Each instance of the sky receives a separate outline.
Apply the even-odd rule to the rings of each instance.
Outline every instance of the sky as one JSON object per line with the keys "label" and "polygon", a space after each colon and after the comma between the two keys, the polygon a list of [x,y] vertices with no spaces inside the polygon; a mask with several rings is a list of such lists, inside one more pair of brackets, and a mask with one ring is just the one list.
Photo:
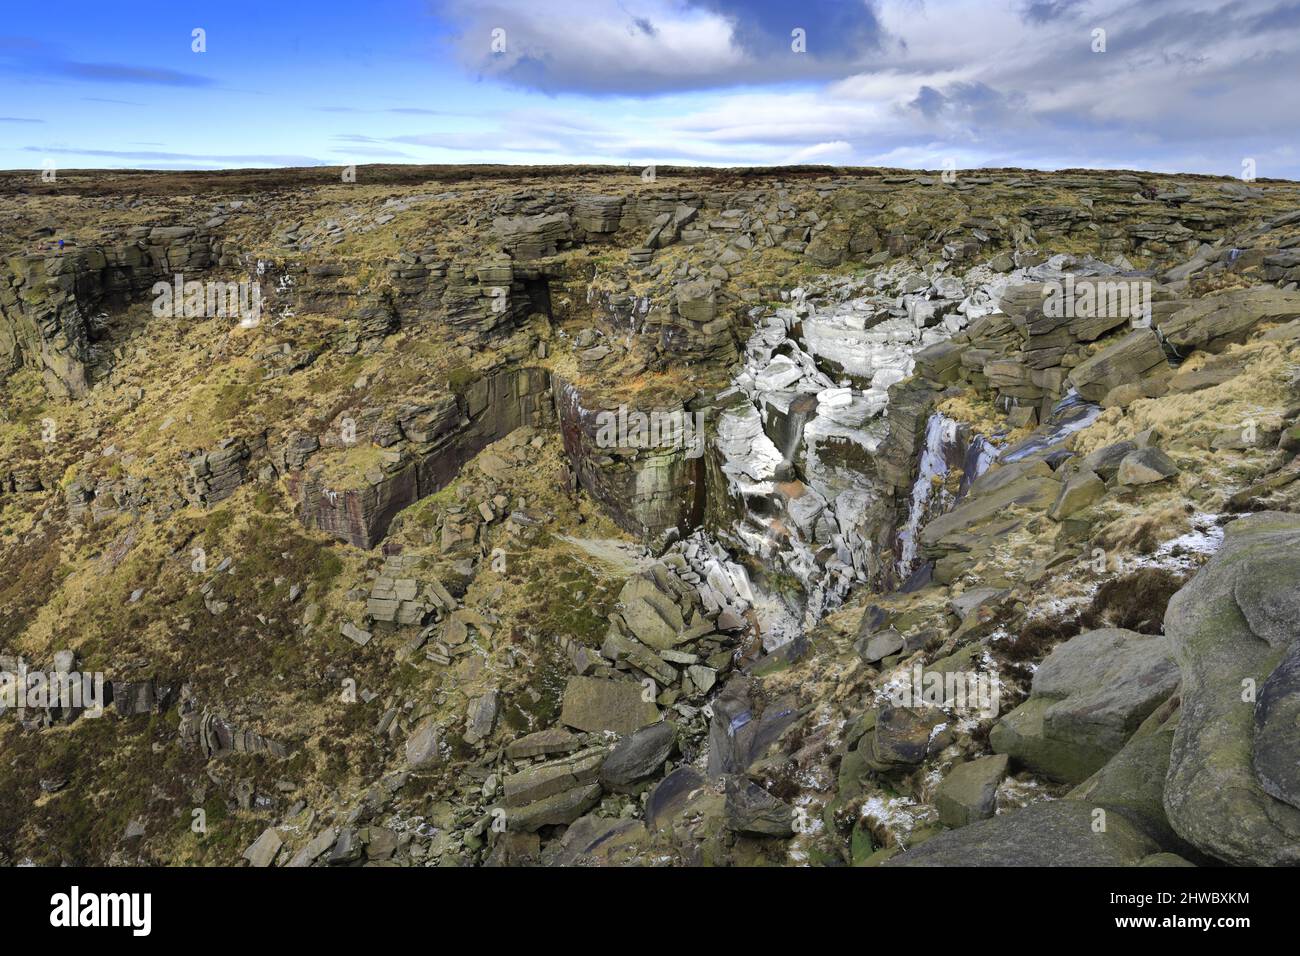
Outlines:
{"label": "sky", "polygon": [[744,166],[807,163],[935,169],[1003,166],[1120,168],[1300,179],[1300,2],[1167,0],[437,0],[248,0],[12,3],[0,23],[0,167],[194,169],[387,163],[586,163]]}

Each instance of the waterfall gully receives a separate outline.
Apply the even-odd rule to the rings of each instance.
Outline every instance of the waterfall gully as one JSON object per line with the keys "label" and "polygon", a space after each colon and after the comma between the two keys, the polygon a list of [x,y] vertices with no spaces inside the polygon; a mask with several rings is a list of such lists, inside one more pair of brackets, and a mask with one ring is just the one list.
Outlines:
{"label": "waterfall gully", "polygon": [[[914,465],[903,459],[888,476],[881,461],[891,434],[891,390],[912,376],[917,351],[952,338],[975,319],[997,312],[1007,286],[1060,276],[1065,257],[1004,274],[980,264],[958,277],[943,262],[925,272],[900,263],[866,278],[822,277],[814,288],[794,288],[780,308],[753,310],[754,328],[730,385],[714,397],[715,421],[707,459],[716,476],[704,526],[673,546],[699,576],[704,605],[755,617],[766,652],[806,632],[861,584],[910,587],[921,582],[928,565],[919,549],[920,532],[931,519],[951,508],[995,461],[1013,461],[1090,423],[1101,410],[1071,393],[1058,403],[1042,429],[1007,450],[938,411],[929,414]],[[912,478],[903,494],[897,472],[898,467]],[[913,441],[895,443],[911,450]]]}
{"label": "waterfall gully", "polygon": [[[746,345],[742,367],[717,400],[718,413],[713,448],[732,508],[711,530],[718,540],[752,558],[766,571],[764,582],[754,582],[752,600],[766,650],[785,643],[840,604],[854,586],[868,581],[895,558],[876,544],[879,530],[896,522],[892,485],[881,477],[877,455],[889,433],[890,388],[913,374],[915,351],[948,339],[972,318],[993,311],[1002,277],[983,269],[972,270],[965,280],[940,274],[933,278],[897,267],[865,280],[831,279],[818,302],[802,287],[789,293],[789,304],[768,313],[754,312],[755,329]],[[914,494],[927,498],[908,509],[906,556],[897,562],[899,571],[915,563],[915,533],[925,514],[931,480],[961,460],[942,445],[942,437],[951,431],[953,450],[957,445],[957,423],[944,419],[931,422]],[[784,578],[798,584],[774,594],[774,583]]]}
{"label": "waterfall gully", "polygon": [[[923,564],[918,546],[919,533],[925,522],[934,515],[944,513],[960,500],[973,482],[988,469],[998,456],[999,448],[978,434],[967,440],[965,427],[940,412],[933,412],[927,421],[924,445],[918,460],[917,474],[908,499],[906,517],[897,533],[896,554],[896,579],[905,586]],[[943,479],[956,467],[961,478],[955,490]]]}

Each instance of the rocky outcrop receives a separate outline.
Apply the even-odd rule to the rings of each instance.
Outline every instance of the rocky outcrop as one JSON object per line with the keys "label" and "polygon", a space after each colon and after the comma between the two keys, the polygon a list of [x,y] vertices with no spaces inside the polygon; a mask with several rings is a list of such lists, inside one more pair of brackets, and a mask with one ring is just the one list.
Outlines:
{"label": "rocky outcrop", "polygon": [[1226,527],[1222,548],[1171,601],[1165,617],[1165,628],[1181,672],[1183,708],[1174,739],[1163,802],[1171,824],[1180,836],[1211,857],[1241,865],[1271,865],[1300,863],[1300,808],[1293,784],[1298,745],[1293,725],[1285,726],[1293,688],[1291,653],[1300,638],[1300,520],[1294,515],[1265,512],[1240,518]]}
{"label": "rocky outcrop", "polygon": [[1242,342],[1250,331],[1261,322],[1285,322],[1300,317],[1300,294],[1267,287],[1234,290],[1201,299],[1170,315],[1158,323],[1158,328],[1168,342],[1184,356],[1194,349],[1217,353],[1222,351],[1230,344]]}
{"label": "rocky outcrop", "polygon": [[189,474],[186,481],[186,496],[194,504],[208,506],[220,502],[235,492],[248,478],[250,460],[266,451],[266,441],[264,436],[260,436],[250,444],[247,440],[232,437],[222,440],[212,451],[199,453],[189,460]]}
{"label": "rocky outcrop", "polygon": [[[609,427],[609,421],[617,422],[620,410],[591,407],[578,387],[557,376],[553,381],[555,408],[566,453],[570,460],[576,484],[600,504],[622,529],[645,538],[653,538],[672,528],[684,533],[699,523],[704,511],[703,450],[704,434],[693,432],[680,438],[662,436],[652,441],[648,432],[633,434],[620,443],[618,431]],[[629,413],[671,419],[673,415],[703,421],[705,412],[684,407],[672,409],[630,409],[624,406],[621,413],[625,422]]]}
{"label": "rocky outcrop", "polygon": [[1068,380],[1081,396],[1091,401],[1100,401],[1115,387],[1139,380],[1168,365],[1158,337],[1154,331],[1147,329],[1137,329],[1087,360],[1069,373]]}
{"label": "rocky outcrop", "polygon": [[493,227],[504,249],[516,258],[523,260],[534,259],[554,255],[562,245],[570,240],[572,230],[570,218],[565,212],[555,214],[510,218],[502,217],[494,220]]}
{"label": "rocky outcrop", "polygon": [[97,324],[108,317],[100,311],[120,306],[150,289],[159,279],[170,283],[177,272],[192,277],[219,264],[236,266],[232,257],[222,255],[222,243],[206,232],[183,226],[139,226],[127,230],[127,239],[119,243],[69,248],[51,255],[29,254],[9,257],[0,276],[0,382],[22,364],[40,370],[48,392],[55,398],[80,398],[90,385],[90,367],[96,360],[94,344],[105,330]]}
{"label": "rocky outcrop", "polygon": [[287,474],[285,482],[298,505],[300,519],[309,526],[320,528],[359,547],[372,548],[382,539],[395,515],[416,501],[444,487],[473,455],[523,425],[540,425],[550,417],[549,375],[540,368],[505,366],[477,377],[455,400],[460,419],[454,431],[432,426],[427,430],[416,427],[410,434],[431,441],[409,441],[388,458],[383,468],[365,477],[367,485],[347,484],[336,486],[313,470]]}

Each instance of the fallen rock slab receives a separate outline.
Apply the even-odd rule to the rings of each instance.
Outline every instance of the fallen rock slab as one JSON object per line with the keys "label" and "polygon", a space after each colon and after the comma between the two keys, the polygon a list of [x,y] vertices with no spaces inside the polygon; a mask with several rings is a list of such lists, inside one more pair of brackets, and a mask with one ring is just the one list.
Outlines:
{"label": "fallen rock slab", "polygon": [[660,714],[653,700],[645,701],[640,683],[577,676],[570,679],[564,694],[560,721],[568,727],[590,732],[610,731],[620,735],[626,735],[659,720]]}

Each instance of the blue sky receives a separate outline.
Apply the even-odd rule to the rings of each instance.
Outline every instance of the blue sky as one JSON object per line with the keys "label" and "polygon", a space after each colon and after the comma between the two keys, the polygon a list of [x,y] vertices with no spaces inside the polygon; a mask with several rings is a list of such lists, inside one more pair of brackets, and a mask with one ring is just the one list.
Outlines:
{"label": "blue sky", "polygon": [[[813,162],[922,168],[997,166],[1130,168],[1239,175],[1249,159],[1260,176],[1300,178],[1300,1],[1125,0],[565,0],[315,0],[309,3],[66,0],[58,5],[10,3],[0,27],[0,163],[2,167],[208,168],[384,162],[627,163],[742,165]],[[206,53],[191,50],[195,28],[206,30]]]}

